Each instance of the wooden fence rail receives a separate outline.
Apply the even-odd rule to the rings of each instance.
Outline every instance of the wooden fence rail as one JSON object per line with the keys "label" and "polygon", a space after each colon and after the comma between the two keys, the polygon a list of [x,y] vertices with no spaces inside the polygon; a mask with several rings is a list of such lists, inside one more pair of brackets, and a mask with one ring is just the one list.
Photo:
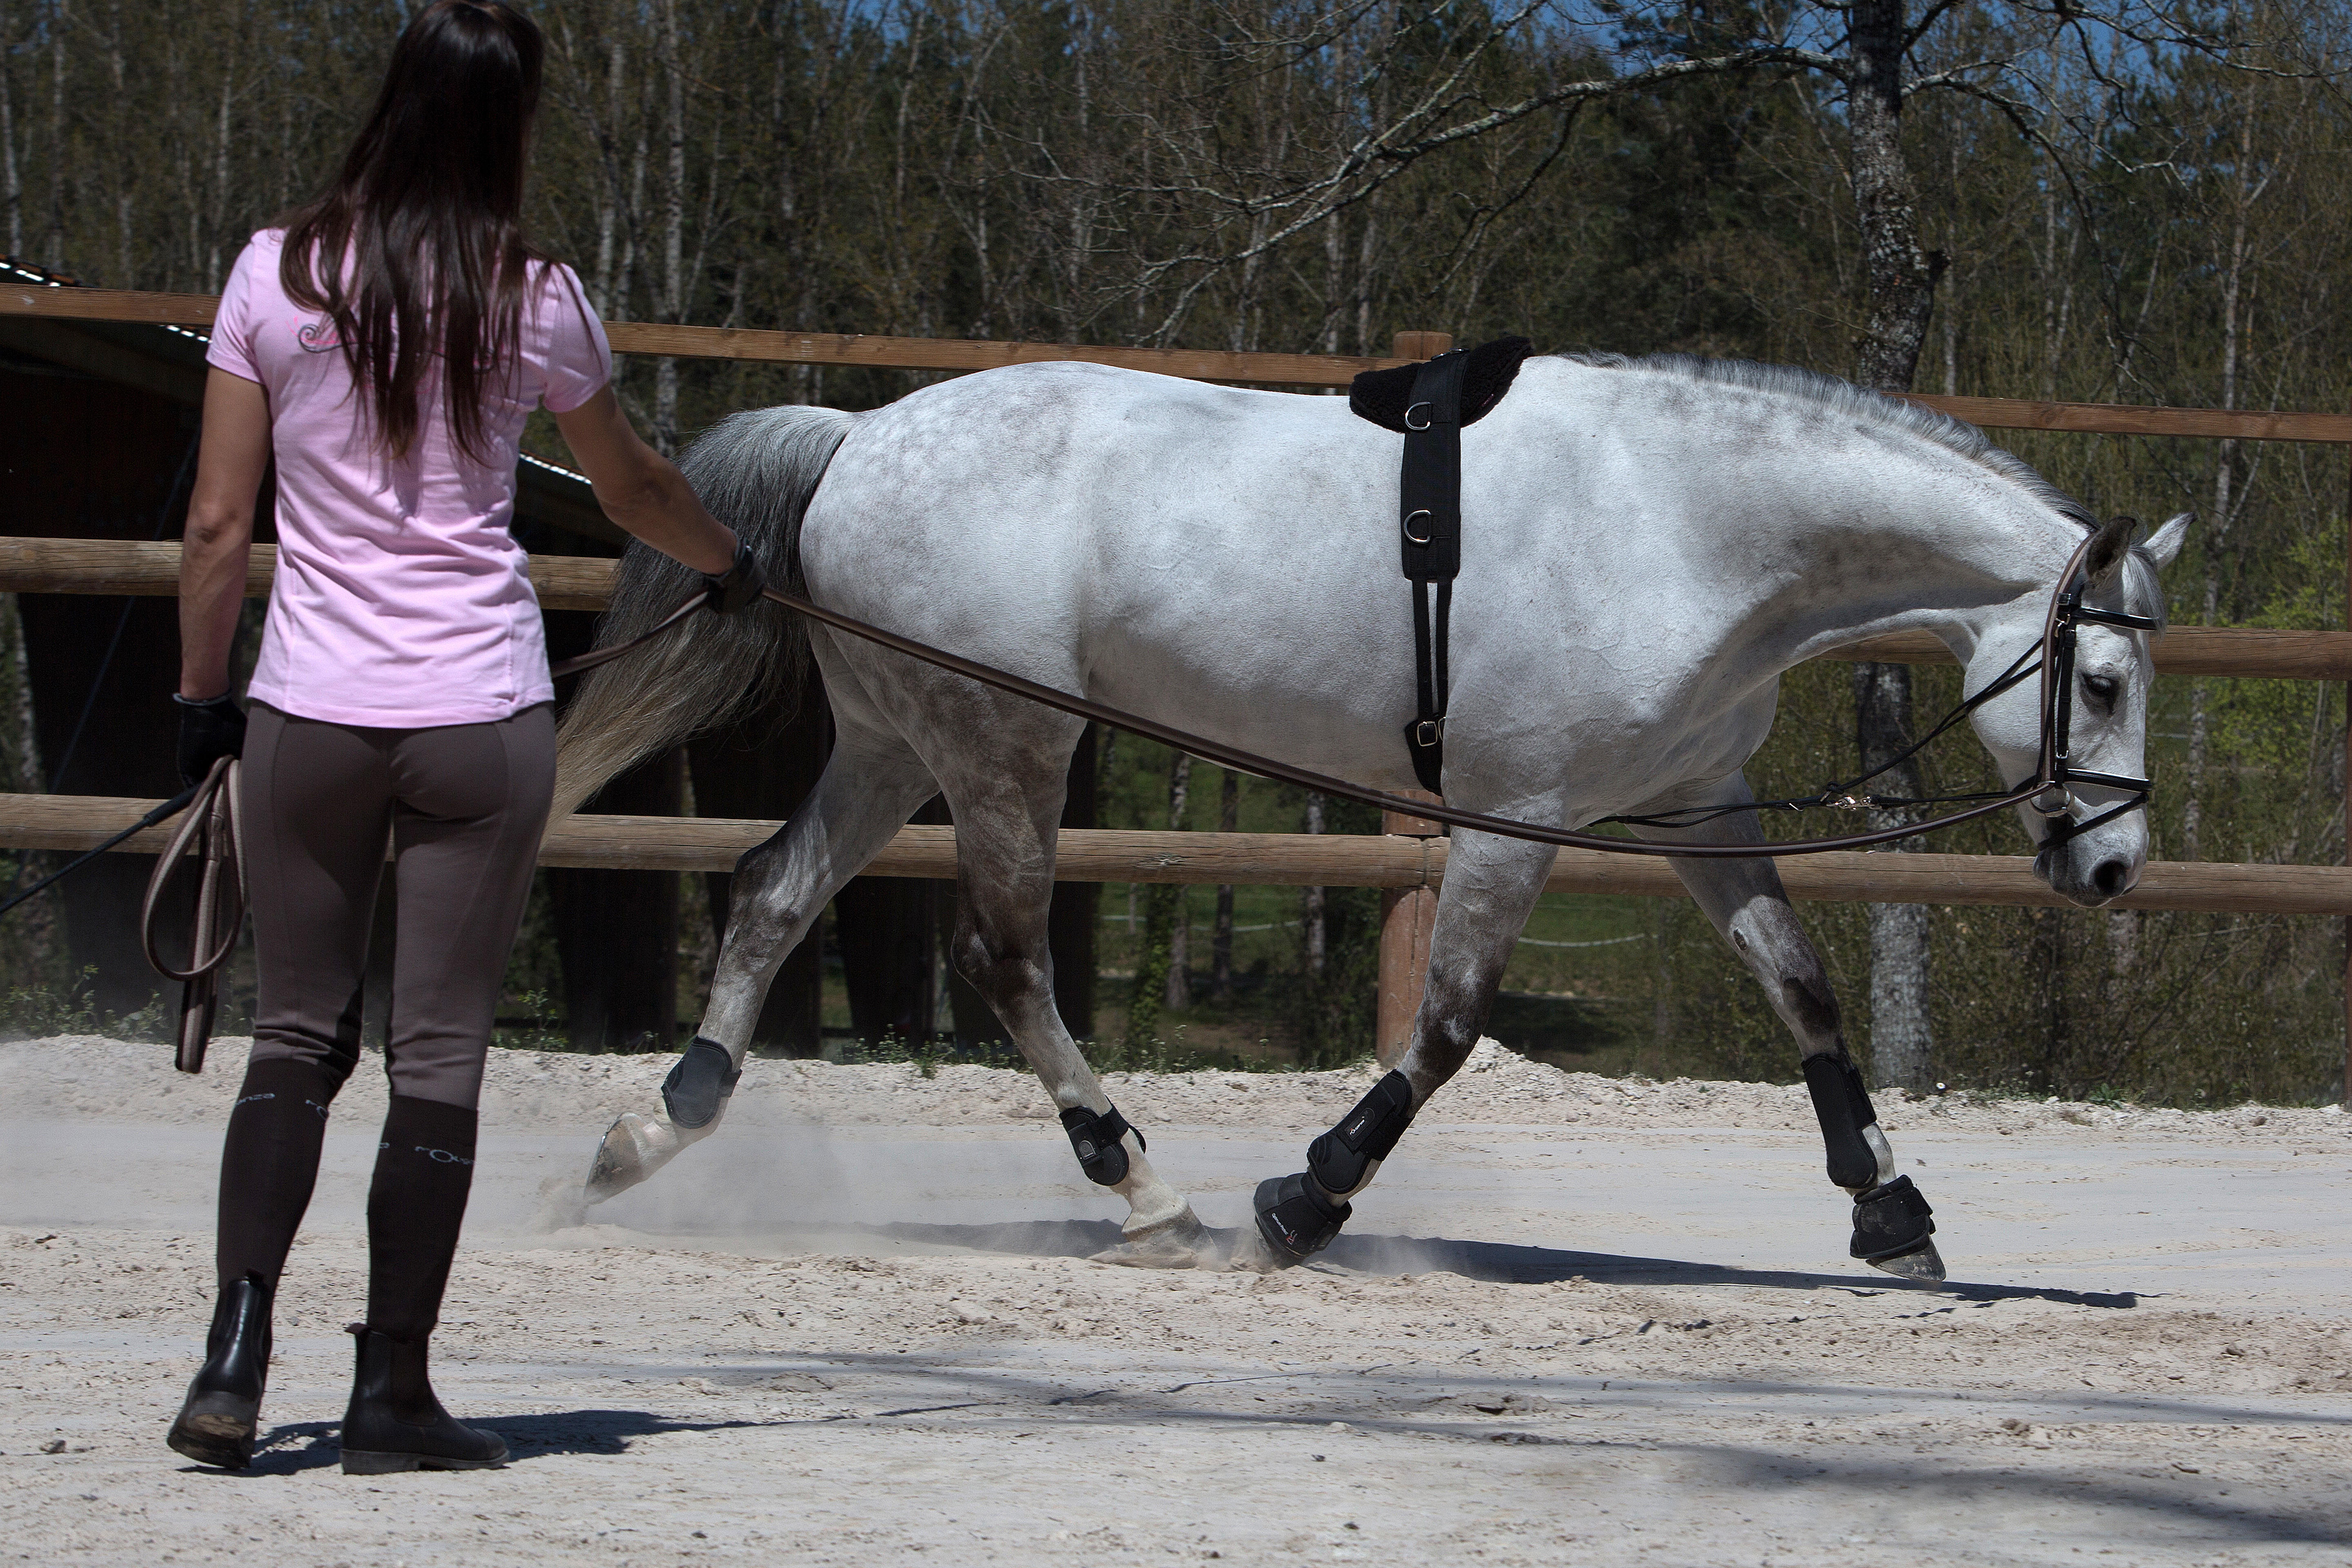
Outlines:
{"label": "wooden fence rail", "polygon": [[[1076,361],[1119,366],[1195,379],[1271,385],[1343,386],[1360,372],[1406,363],[1396,358],[1138,348],[1094,345],[824,333],[614,321],[606,324],[612,348],[623,353],[904,370],[971,372],[1016,363]],[[2311,412],[2161,407],[1914,394],[1909,398],[1982,426],[2117,435],[2235,438],[2352,444],[2352,416]],[[0,283],[0,314],[193,327],[209,327],[217,301],[212,296],[48,287],[16,281]]]}
{"label": "wooden fence rail", "polygon": [[[1403,889],[1434,888],[1443,881],[1449,841],[1398,835],[1313,835],[1063,829],[1058,837],[1056,877],[1063,881],[1356,887]],[[2044,906],[2065,904],[2034,876],[2027,857],[1832,853],[1783,860],[1780,870],[1791,897],[1808,900]],[[541,865],[688,872],[731,871],[739,856],[775,834],[780,823],[740,819],[580,815],[552,825],[540,849]],[[2141,910],[2352,916],[2352,867],[2158,862],[2148,866],[2140,885],[2112,907]],[[0,795],[0,847],[63,850],[89,849],[134,822],[156,802],[119,797]],[[1562,848],[1547,883],[1549,892],[1683,897],[1681,881],[1664,862]],[[866,868],[866,875],[950,879],[955,875],[953,827],[904,827]],[[147,830],[121,846],[124,853],[155,853],[167,838],[168,826]]]}
{"label": "wooden fence rail", "polygon": [[[181,546],[178,542],[19,538],[0,538],[0,592],[158,596],[176,594]],[[2273,630],[2262,628],[2182,626],[2172,628],[2156,646],[2159,674],[2352,681],[2352,632]],[[608,601],[617,561],[592,557],[533,556],[530,570],[542,606],[551,610],[600,611]],[[1830,658],[1912,663],[1951,663],[1943,643],[1925,632],[1874,638],[1835,652]],[[274,545],[255,545],[245,591],[249,598],[268,595],[277,556]]]}
{"label": "wooden fence rail", "polygon": [[[1440,334],[1399,334],[1396,358],[1277,354],[871,336],[612,321],[607,331],[616,353],[961,374],[1023,363],[1082,361],[1215,382],[1338,388],[1363,371],[1407,362],[1451,343]],[[1429,857],[1443,858],[1443,839],[1381,837],[1235,847],[1226,862],[1220,835],[1110,835],[1074,830],[1064,835],[1064,873],[1069,879],[1351,882],[1343,865],[1316,858],[1353,853],[1370,857],[1356,874],[1370,877],[1381,856],[1413,855],[1420,881],[1354,881],[1387,889],[1380,1004],[1382,1050],[1416,1004],[1426,952]],[[2242,411],[1911,395],[1911,400],[1985,427],[2165,437],[2220,437],[2352,445],[2352,416],[2301,411]],[[1822,856],[1782,863],[1790,891],[1800,898],[1939,902],[2055,903],[2021,859],[1927,855]],[[2352,868],[2154,864],[2125,908],[2347,915],[2347,1064],[2352,1064]],[[2352,681],[2352,633],[2181,626],[2158,645],[2158,669],[2170,674]],[[177,554],[97,555],[82,542],[16,541],[0,561],[0,591],[162,594],[173,592]],[[142,293],[0,282],[0,314],[206,328],[217,304],[212,296]],[[620,826],[633,819],[575,818],[549,836],[549,854],[623,855],[628,843],[672,843],[676,868],[726,868],[735,852],[713,842],[688,848],[693,834],[764,833],[771,825],[683,824]],[[1681,890],[1668,867],[1564,850],[1550,884],[1559,890],[1664,894]],[[534,559],[542,605],[554,609],[597,609],[609,591],[610,563]],[[876,874],[943,875],[950,854],[934,829],[908,828],[876,865]],[[1880,638],[1832,657],[1944,663],[1948,656],[1931,637]],[[247,594],[266,594],[269,566],[257,552]],[[0,811],[0,845],[33,830]],[[2347,810],[2352,813],[2352,734],[2347,734]],[[1174,872],[1214,860],[1213,875],[1178,877]],[[549,858],[549,864],[635,864],[639,861]],[[1104,854],[1118,870],[1091,871]]]}

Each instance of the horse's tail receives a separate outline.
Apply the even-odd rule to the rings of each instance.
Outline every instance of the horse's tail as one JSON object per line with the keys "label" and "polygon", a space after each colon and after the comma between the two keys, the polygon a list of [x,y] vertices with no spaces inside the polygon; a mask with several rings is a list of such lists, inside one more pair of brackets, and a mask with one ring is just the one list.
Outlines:
{"label": "horse's tail", "polygon": [[[695,615],[648,646],[589,672],[562,723],[552,819],[572,814],[613,775],[759,703],[787,681],[796,686],[808,654],[805,626],[780,605],[765,601],[730,616]],[[751,547],[768,583],[803,593],[798,541],[805,509],[856,416],[829,408],[788,405],[734,414],[695,443],[680,466],[708,509]],[[597,628],[597,647],[614,646],[643,634],[703,584],[699,574],[657,552],[632,542],[618,569],[612,600]]]}

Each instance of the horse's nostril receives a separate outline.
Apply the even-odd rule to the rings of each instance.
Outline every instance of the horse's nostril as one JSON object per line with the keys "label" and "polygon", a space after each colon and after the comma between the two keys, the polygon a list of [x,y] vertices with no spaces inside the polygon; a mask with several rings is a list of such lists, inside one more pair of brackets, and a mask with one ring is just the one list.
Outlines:
{"label": "horse's nostril", "polygon": [[2095,869],[2091,878],[2094,887],[2102,897],[2113,898],[2124,891],[2127,883],[2129,869],[2127,863],[2119,858],[2103,860]]}

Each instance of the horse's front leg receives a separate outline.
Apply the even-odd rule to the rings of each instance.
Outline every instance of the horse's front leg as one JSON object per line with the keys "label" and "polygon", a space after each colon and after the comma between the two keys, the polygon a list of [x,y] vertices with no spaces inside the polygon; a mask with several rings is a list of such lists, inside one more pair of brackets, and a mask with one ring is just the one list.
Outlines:
{"label": "horse's front leg", "polygon": [[1385,1075],[1347,1116],[1309,1145],[1307,1171],[1261,1183],[1254,1198],[1260,1247],[1237,1253],[1235,1266],[1271,1268],[1297,1264],[1329,1245],[1351,1213],[1350,1198],[1367,1188],[1423,1103],[1462,1067],[1484,1030],[1502,975],[1556,856],[1551,847],[1462,831],[1453,837],[1433,932],[1427,982],[1408,1048],[1396,1069]]}
{"label": "horse's front leg", "polygon": [[[1853,1199],[1851,1255],[1885,1272],[1918,1281],[1941,1281],[1946,1268],[1934,1243],[1930,1205],[1907,1176],[1897,1174],[1893,1149],[1878,1124],[1862,1075],[1843,1042],[1839,1007],[1822,963],[1789,901],[1772,859],[1755,858],[1675,858],[1674,866],[1698,905],[1759,980],[1769,1001],[1800,1043],[1802,1070],[1826,1145],[1829,1179]],[[1689,829],[1638,829],[1642,837],[1659,841],[1759,844],[1763,839],[1755,813],[1745,810]],[[1734,775],[1712,790],[1707,805],[1740,805],[1753,800],[1743,776]]]}

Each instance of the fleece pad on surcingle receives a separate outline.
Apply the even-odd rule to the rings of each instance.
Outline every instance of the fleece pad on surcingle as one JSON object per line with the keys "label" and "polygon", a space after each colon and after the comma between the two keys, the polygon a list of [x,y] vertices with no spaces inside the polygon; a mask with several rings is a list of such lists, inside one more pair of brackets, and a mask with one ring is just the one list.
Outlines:
{"label": "fleece pad on surcingle", "polygon": [[[1458,423],[1466,427],[1491,411],[1509,389],[1523,361],[1533,352],[1530,341],[1513,335],[1469,349]],[[1363,373],[1352,380],[1349,397],[1351,412],[1384,428],[1402,433],[1407,429],[1404,419],[1421,362],[1388,369]]]}

